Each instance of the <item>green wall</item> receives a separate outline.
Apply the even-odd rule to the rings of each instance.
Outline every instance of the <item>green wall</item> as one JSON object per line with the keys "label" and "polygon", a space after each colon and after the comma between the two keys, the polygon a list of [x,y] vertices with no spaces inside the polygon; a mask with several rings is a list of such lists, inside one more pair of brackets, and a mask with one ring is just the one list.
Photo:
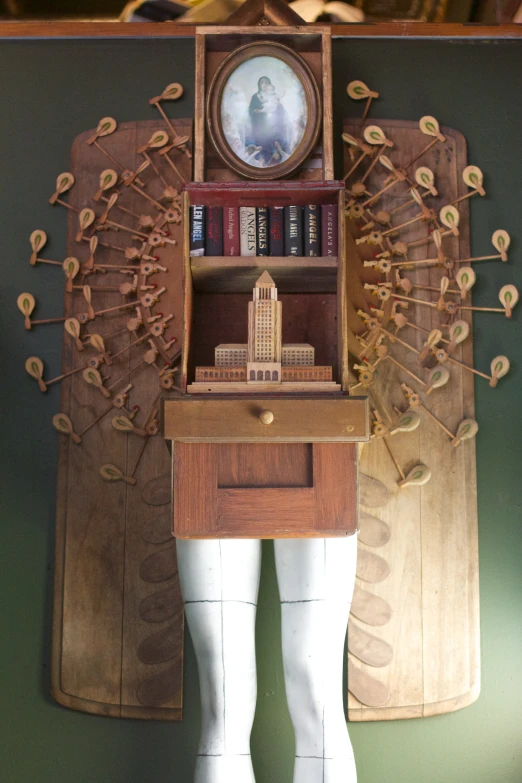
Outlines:
{"label": "green wall", "polygon": [[[0,343],[2,360],[1,407],[1,619],[0,668],[3,682],[0,733],[0,775],[8,783],[144,783],[190,783],[199,725],[198,683],[192,644],[186,641],[185,718],[180,725],[106,719],[68,711],[55,704],[50,697],[49,678],[57,436],[49,421],[60,405],[57,385],[41,396],[23,369],[27,355],[40,355],[51,372],[60,368],[61,328],[53,325],[26,333],[15,303],[18,293],[29,289],[41,303],[40,318],[60,314],[64,276],[59,269],[29,266],[29,232],[38,227],[48,231],[47,258],[65,257],[65,211],[46,204],[58,173],[67,169],[72,138],[108,114],[121,121],[156,117],[147,100],[174,79],[186,86],[183,99],[169,108],[173,116],[191,116],[193,109],[193,43],[187,40],[121,41],[3,42],[0,46],[1,150]],[[479,510],[483,672],[483,690],[478,702],[460,713],[423,720],[351,725],[360,783],[521,783],[522,771],[521,669],[521,480],[520,310],[510,323],[500,316],[484,314],[475,320],[476,366],[487,371],[491,357],[502,351],[512,359],[512,372],[492,391],[486,381],[477,383]],[[360,111],[345,95],[346,82],[359,77],[383,94],[374,116],[413,119],[430,113],[468,138],[470,161],[484,169],[487,198],[472,200],[472,253],[489,253],[492,230],[505,227],[514,237],[509,265],[494,263],[478,268],[475,304],[490,305],[502,284],[513,281],[522,291],[520,184],[522,180],[520,137],[522,122],[522,42],[334,41],[334,102],[338,136],[343,116]],[[266,542],[258,622],[259,698],[252,743],[258,783],[291,783],[293,738],[284,696],[277,595],[271,546]]]}

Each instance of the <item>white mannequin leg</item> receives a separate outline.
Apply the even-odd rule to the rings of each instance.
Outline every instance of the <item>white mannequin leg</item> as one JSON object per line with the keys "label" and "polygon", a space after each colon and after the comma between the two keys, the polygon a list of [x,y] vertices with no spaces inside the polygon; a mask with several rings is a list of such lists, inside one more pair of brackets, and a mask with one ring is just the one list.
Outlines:
{"label": "white mannequin leg", "polygon": [[310,539],[280,539],[275,541],[276,568],[281,601],[284,668],[287,697],[296,740],[296,755],[294,771],[294,783],[356,783],[356,770],[343,707],[343,649],[354,585],[357,547],[357,535],[345,538]]}
{"label": "white mannequin leg", "polygon": [[194,783],[255,783],[250,754],[250,736],[256,703],[255,621],[260,572],[261,542],[257,540],[214,540],[177,540],[177,554],[180,578],[187,619],[198,662],[202,711],[202,727]]}

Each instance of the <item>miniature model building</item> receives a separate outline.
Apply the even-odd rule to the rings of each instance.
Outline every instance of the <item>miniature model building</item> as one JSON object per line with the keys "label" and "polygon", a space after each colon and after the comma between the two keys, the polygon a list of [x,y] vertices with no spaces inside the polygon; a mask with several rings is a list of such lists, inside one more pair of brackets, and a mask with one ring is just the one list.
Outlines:
{"label": "miniature model building", "polygon": [[253,300],[248,303],[248,344],[220,344],[215,349],[215,366],[196,368],[195,382],[188,387],[188,392],[219,392],[258,391],[261,385],[268,391],[330,391],[340,389],[340,385],[332,381],[332,366],[315,366],[315,349],[309,344],[282,344],[282,303],[278,300],[276,285],[268,272],[264,271],[253,288]]}

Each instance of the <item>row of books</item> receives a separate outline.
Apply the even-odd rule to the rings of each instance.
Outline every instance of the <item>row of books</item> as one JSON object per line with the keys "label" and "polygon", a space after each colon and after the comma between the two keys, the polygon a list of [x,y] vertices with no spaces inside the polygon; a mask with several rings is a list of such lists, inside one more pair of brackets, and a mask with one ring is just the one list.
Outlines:
{"label": "row of books", "polygon": [[296,256],[301,257],[338,256],[338,205],[325,205],[252,207],[190,206],[190,256]]}

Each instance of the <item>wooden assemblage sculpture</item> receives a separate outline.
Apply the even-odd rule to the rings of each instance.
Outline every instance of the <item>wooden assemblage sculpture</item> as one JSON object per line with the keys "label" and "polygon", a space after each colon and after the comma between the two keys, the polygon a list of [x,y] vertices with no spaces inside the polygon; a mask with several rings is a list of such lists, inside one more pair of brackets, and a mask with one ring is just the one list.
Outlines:
{"label": "wooden assemblage sculpture", "polygon": [[[356,776],[342,700],[343,648],[355,578],[357,538],[357,488],[356,441],[369,440],[367,398],[349,397],[344,238],[344,182],[333,182],[330,39],[327,28],[271,25],[296,25],[296,16],[282,3],[248,2],[240,10],[241,22],[258,27],[201,28],[197,30],[195,181],[184,188],[185,254],[184,323],[181,395],[164,402],[164,435],[173,446],[174,528],[185,609],[199,665],[203,723],[195,774],[196,783],[255,783],[249,747],[256,695],[254,632],[262,538],[273,538],[282,611],[283,649],[287,697],[296,737],[295,783],[354,783]],[[241,171],[253,181],[245,182],[228,162],[230,151],[223,155],[222,134],[214,134],[221,93],[213,88],[241,47],[241,62],[252,57],[249,46],[269,52],[291,48],[308,80],[308,116],[314,128],[309,156],[293,171],[291,158],[284,160],[286,181],[269,181],[270,167]],[[188,212],[191,205],[280,206],[310,204],[338,206],[338,255],[321,258],[285,257],[190,257]],[[263,351],[256,350],[257,320],[262,308],[269,309],[273,327],[262,335]],[[284,361],[292,349],[303,355],[307,372],[294,372]]]}

